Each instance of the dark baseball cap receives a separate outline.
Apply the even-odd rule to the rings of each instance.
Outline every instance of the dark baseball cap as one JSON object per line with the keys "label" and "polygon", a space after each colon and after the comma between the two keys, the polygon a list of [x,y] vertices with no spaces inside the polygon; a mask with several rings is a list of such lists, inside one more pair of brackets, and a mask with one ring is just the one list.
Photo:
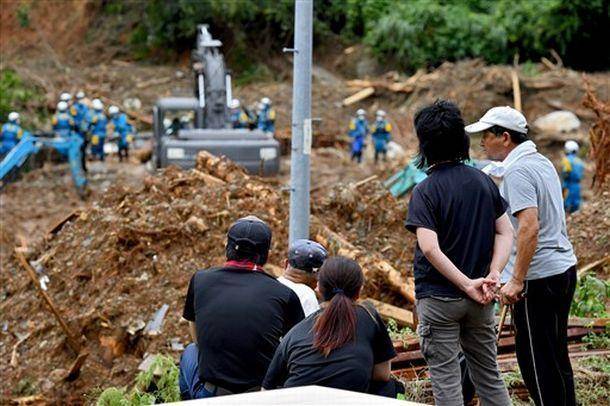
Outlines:
{"label": "dark baseball cap", "polygon": [[328,252],[323,246],[316,242],[305,239],[296,240],[291,246],[290,245],[288,258],[289,264],[294,268],[308,272],[313,272],[320,268],[328,256]]}
{"label": "dark baseball cap", "polygon": [[268,256],[268,252],[271,246],[272,232],[269,226],[262,220],[254,216],[249,216],[239,219],[228,229],[227,240],[228,247],[239,253],[243,253],[243,256],[253,255],[260,259],[256,262],[260,264],[264,264]]}

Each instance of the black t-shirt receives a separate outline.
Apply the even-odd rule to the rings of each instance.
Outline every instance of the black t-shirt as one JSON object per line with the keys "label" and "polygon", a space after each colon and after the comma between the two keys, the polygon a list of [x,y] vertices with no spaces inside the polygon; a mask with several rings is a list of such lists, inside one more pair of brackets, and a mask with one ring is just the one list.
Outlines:
{"label": "black t-shirt", "polygon": [[396,354],[384,323],[376,312],[370,313],[361,306],[356,306],[357,318],[357,326],[354,340],[343,346],[334,350],[326,357],[317,349],[313,347],[313,327],[316,320],[323,310],[314,313],[294,327],[283,339],[275,354],[263,383],[264,389],[273,389],[281,387],[293,387],[309,385],[316,385],[361,392],[366,392],[369,386],[374,365],[392,359]]}
{"label": "black t-shirt", "polygon": [[290,289],[269,275],[247,269],[235,268],[215,268],[196,272],[191,279],[188,289],[183,315],[186,320],[195,322],[199,355],[199,374],[201,379],[237,393],[260,386],[280,339],[296,324],[305,317],[297,295]]}
{"label": "black t-shirt", "polygon": [[[487,275],[492,256],[495,237],[495,221],[506,212],[507,204],[502,198],[497,187],[489,177],[479,170],[462,164],[454,163],[447,163],[436,166],[425,180],[415,187],[410,202],[406,225],[407,229],[413,232],[420,226],[437,232],[440,249],[455,265],[463,273],[470,278],[479,278]],[[465,297],[464,293],[447,279],[432,266],[417,244],[414,261],[415,291],[417,299],[433,296],[456,297]]]}

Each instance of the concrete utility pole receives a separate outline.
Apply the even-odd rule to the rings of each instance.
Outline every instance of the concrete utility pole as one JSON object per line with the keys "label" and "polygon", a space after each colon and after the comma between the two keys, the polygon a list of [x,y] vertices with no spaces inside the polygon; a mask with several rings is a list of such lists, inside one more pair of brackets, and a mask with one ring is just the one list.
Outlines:
{"label": "concrete utility pole", "polygon": [[291,161],[290,199],[289,243],[301,238],[309,238],[310,192],[310,158],[312,137],[311,104],[311,75],[312,53],[312,26],[313,0],[295,0],[294,49],[288,51],[294,52],[293,65],[293,97],[292,120]]}

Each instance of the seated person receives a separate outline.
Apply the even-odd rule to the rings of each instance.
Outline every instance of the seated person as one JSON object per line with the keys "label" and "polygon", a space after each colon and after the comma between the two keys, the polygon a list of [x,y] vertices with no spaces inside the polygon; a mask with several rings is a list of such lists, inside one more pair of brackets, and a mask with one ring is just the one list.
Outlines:
{"label": "seated person", "polygon": [[356,303],[363,285],[364,277],[360,266],[353,260],[343,257],[331,257],[326,260],[318,272],[318,289],[324,301],[321,305],[321,310],[311,315],[294,327],[283,339],[276,351],[263,382],[263,389],[316,385],[360,392],[367,392],[372,381],[390,381],[390,360],[396,355],[385,325],[375,310]]}
{"label": "seated person", "polygon": [[183,399],[192,399],[240,393],[259,390],[264,377],[280,339],[296,324],[302,320],[304,316],[298,296],[290,289],[279,282],[273,277],[263,272],[262,267],[267,261],[272,235],[268,225],[252,215],[238,220],[229,228],[226,249],[227,261],[224,266],[198,271],[192,277],[189,285],[182,317],[191,322],[191,332],[197,344],[190,343],[183,353],[180,363],[179,385]]}
{"label": "seated person", "polygon": [[320,309],[314,290],[317,284],[317,271],[322,265],[328,254],[326,249],[321,245],[313,241],[305,239],[298,239],[290,246],[288,258],[286,261],[283,275],[277,280],[293,290],[300,299],[303,310],[306,317]]}

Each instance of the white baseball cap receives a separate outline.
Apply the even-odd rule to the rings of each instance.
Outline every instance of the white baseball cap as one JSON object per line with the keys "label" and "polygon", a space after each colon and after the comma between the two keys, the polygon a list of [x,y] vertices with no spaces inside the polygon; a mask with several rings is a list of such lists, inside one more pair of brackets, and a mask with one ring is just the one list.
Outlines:
{"label": "white baseball cap", "polygon": [[519,132],[524,134],[528,134],[528,126],[525,116],[517,110],[508,106],[501,107],[494,107],[488,110],[479,121],[465,127],[465,131],[469,133],[475,133],[484,131],[496,125],[502,127]]}

